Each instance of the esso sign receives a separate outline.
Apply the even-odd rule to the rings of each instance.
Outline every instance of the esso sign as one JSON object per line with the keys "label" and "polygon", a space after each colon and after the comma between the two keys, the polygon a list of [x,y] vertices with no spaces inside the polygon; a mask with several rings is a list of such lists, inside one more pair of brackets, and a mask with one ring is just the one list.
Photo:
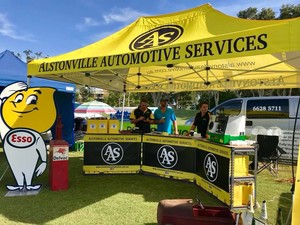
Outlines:
{"label": "esso sign", "polygon": [[31,132],[27,130],[16,130],[18,131],[14,131],[8,134],[7,140],[8,144],[16,148],[25,148],[29,147],[35,143],[36,139],[35,135]]}

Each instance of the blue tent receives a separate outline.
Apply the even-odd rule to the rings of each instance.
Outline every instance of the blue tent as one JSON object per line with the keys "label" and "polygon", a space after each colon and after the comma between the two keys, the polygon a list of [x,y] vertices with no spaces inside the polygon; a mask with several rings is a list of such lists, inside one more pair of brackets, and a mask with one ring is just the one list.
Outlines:
{"label": "blue tent", "polygon": [[[0,92],[8,85],[15,82],[20,81],[26,82],[31,87],[52,87],[58,89],[54,96],[56,106],[58,113],[61,117],[63,125],[63,129],[62,133],[63,139],[71,145],[75,144],[74,143],[74,133],[73,129],[74,125],[74,107],[75,97],[76,85],[68,83],[49,80],[38,78],[30,78],[28,83],[27,74],[27,64],[14,55],[11,51],[6,50],[6,51],[0,53]],[[55,139],[55,125],[51,130]]]}

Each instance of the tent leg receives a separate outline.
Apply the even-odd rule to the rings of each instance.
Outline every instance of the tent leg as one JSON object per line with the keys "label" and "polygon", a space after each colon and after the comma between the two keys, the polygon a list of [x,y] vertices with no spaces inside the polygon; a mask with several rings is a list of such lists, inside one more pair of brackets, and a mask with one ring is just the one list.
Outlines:
{"label": "tent leg", "polygon": [[120,130],[123,130],[123,126],[124,116],[124,111],[125,103],[126,97],[125,99],[126,95],[126,92],[123,92],[123,95],[122,108],[121,123]]}

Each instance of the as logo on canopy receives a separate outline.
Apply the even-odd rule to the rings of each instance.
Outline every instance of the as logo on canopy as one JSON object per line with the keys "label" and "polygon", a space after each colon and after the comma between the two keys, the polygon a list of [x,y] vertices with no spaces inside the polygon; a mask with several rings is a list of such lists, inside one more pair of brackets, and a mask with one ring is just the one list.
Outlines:
{"label": "as logo on canopy", "polygon": [[130,43],[129,48],[129,49],[133,51],[136,50],[140,50],[147,49],[168,44],[169,44],[175,41],[182,35],[184,30],[181,26],[175,25],[165,25],[153,29],[146,32],[142,34],[137,37]]}

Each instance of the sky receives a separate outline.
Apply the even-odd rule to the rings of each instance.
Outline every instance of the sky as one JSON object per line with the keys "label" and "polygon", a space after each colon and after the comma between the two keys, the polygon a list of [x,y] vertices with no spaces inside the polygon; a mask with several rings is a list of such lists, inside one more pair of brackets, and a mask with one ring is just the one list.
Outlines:
{"label": "sky", "polygon": [[42,56],[53,56],[65,53],[85,46],[102,39],[123,28],[142,16],[154,16],[176,12],[196,7],[207,3],[211,4],[214,8],[230,16],[236,17],[239,11],[244,10],[250,7],[254,7],[260,10],[263,8],[272,8],[278,17],[280,7],[284,4],[289,4],[298,5],[300,0],[213,0],[209,1],[197,0],[50,0],[46,1],[36,0],[0,0],[0,52],[7,50],[22,54],[22,60],[25,60],[24,50],[30,50],[34,53],[38,52],[42,52]]}

